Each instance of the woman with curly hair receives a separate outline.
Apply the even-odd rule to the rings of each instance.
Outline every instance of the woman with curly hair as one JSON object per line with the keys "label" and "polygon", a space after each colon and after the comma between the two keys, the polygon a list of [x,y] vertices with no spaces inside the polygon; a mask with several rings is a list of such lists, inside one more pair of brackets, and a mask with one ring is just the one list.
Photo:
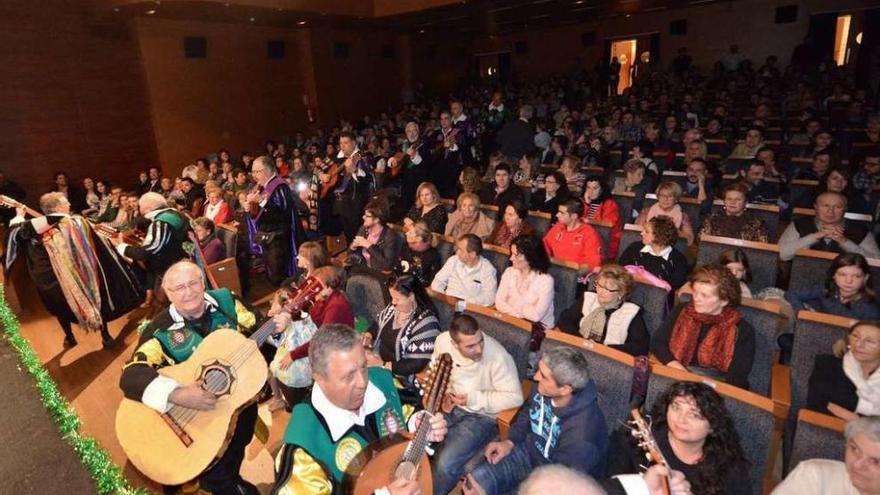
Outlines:
{"label": "woman with curly hair", "polygon": [[511,266],[506,269],[501,278],[495,300],[495,308],[500,312],[535,322],[540,322],[547,329],[554,328],[554,280],[549,273],[550,261],[541,241],[532,235],[523,234],[514,238],[510,245],[510,256]]}
{"label": "woman with curly hair", "polygon": [[735,386],[748,389],[748,376],[753,365],[756,342],[754,328],[743,319],[738,307],[741,301],[741,291],[739,282],[727,268],[716,264],[701,266],[695,269],[690,279],[693,295],[690,302],[677,306],[652,335],[651,351],[661,363],[665,365],[722,380]]}
{"label": "woman with curly hair", "polygon": [[[681,471],[690,483],[692,493],[703,495],[751,495],[753,491],[748,468],[732,418],[725,406],[723,398],[708,385],[695,382],[678,382],[672,384],[654,403],[651,414],[652,421],[651,429],[660,450],[673,470]],[[608,476],[637,472],[644,461],[644,454],[636,443],[627,427],[612,434],[608,458]]]}

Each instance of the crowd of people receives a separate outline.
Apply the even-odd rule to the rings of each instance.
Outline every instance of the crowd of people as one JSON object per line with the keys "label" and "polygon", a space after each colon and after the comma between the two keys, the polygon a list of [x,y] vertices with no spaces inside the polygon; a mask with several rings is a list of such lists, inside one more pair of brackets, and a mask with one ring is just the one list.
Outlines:
{"label": "crowd of people", "polygon": [[[431,466],[436,493],[447,493],[459,485],[465,495],[524,492],[556,478],[593,476],[611,493],[655,493],[659,470],[673,482],[673,493],[750,494],[749,470],[733,419],[718,392],[701,383],[675,383],[652,405],[653,431],[673,473],[657,469],[637,478],[642,456],[628,434],[608,431],[597,391],[582,353],[564,349],[545,350],[532,366],[534,391],[524,395],[511,352],[481,329],[475,317],[458,313],[444,329],[427,289],[529,321],[541,330],[559,329],[638,357],[652,354],[661,363],[747,389],[755,357],[756,331],[739,310],[744,298],[775,299],[793,310],[809,309],[856,320],[846,340],[815,361],[806,408],[850,421],[844,463],[802,464],[778,488],[778,493],[832,493],[819,490],[807,479],[827,474],[826,481],[863,495],[876,492],[880,460],[880,306],[872,288],[870,259],[877,259],[878,186],[880,186],[880,116],[865,92],[832,64],[780,68],[774,56],[757,69],[745,58],[731,69],[720,61],[710,73],[702,73],[677,58],[674,71],[648,70],[620,95],[597,90],[594,73],[489,89],[483,85],[463,89],[459,99],[421,99],[394,112],[300,133],[259,151],[234,156],[226,150],[200,158],[175,177],[163,175],[158,166],[143,171],[134,185],[120,187],[88,176],[80,188],[58,172],[51,192],[39,199],[45,218],[26,221],[23,208],[10,220],[11,237],[28,247],[30,267],[45,305],[65,330],[65,345],[76,345],[70,323],[87,322],[113,344],[105,326],[117,313],[102,307],[93,293],[73,294],[77,281],[93,279],[80,271],[60,277],[57,245],[75,245],[74,231],[88,231],[94,224],[142,234],[138,243],[116,235],[77,250],[97,250],[122,268],[132,292],[143,291],[161,310],[150,321],[120,382],[126,396],[164,413],[171,404],[210,410],[217,399],[194,385],[180,384],[155,372],[157,368],[186,360],[201,340],[219,326],[253,329],[259,315],[246,304],[256,276],[280,289],[269,312],[281,334],[270,351],[273,408],[293,411],[277,461],[275,493],[332,493],[340,488],[348,462],[369,442],[428,420],[437,446]],[[778,245],[780,268],[806,247],[835,254],[823,285],[788,290],[786,276],[777,277],[777,287],[752,287],[748,256],[736,247],[723,252],[716,263],[693,266],[694,252],[704,235]],[[256,407],[239,415],[231,447],[200,479],[206,490],[219,494],[256,493],[237,472],[252,436]],[[344,290],[346,275],[366,272],[383,280],[390,299],[365,330],[366,340],[352,329],[357,324]],[[456,364],[441,412],[430,417],[410,412],[421,405],[416,377],[446,352]],[[230,255],[218,228],[237,233],[236,257],[242,294],[206,285],[203,268]],[[631,301],[635,280],[668,290],[673,306],[655,331],[649,333],[644,309]],[[283,311],[287,292],[316,277],[324,288],[304,317]],[[553,263],[568,263],[582,275],[571,307],[556,307],[559,280],[549,274]],[[747,206],[754,203],[777,206],[784,227],[777,239]],[[503,441],[494,419],[501,410],[523,406]],[[393,495],[418,493],[416,482],[399,479],[386,488]],[[635,224],[642,239],[620,249],[624,224]],[[503,271],[484,256],[486,248],[510,254]],[[0,175],[0,191],[21,199],[24,193]],[[77,297],[92,300],[92,313],[69,311]],[[455,252],[445,258],[437,250],[437,239],[447,238]],[[530,220],[538,214],[550,218],[546,230]],[[576,472],[538,469],[560,463]],[[53,228],[61,232],[49,243],[45,233]],[[611,228],[606,240],[596,226]]]}

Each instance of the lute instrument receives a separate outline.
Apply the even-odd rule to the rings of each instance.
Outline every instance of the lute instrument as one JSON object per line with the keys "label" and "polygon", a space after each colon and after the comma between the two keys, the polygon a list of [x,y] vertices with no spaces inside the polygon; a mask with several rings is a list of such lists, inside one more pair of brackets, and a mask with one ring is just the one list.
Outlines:
{"label": "lute instrument", "polygon": [[343,484],[344,492],[354,495],[372,495],[376,490],[390,485],[394,480],[401,479],[417,480],[423,495],[431,495],[433,491],[431,469],[425,450],[429,443],[428,437],[431,430],[430,416],[439,411],[447,389],[453,364],[451,356],[444,352],[429,371],[430,381],[425,391],[424,400],[425,410],[428,414],[424,415],[420,424],[411,438],[399,433],[394,434],[372,443],[361,450],[347,468]]}
{"label": "lute instrument", "polygon": [[[268,367],[258,348],[277,330],[273,319],[268,319],[249,338],[233,329],[217,329],[207,335],[188,359],[182,363],[158,369],[158,373],[185,385],[201,380],[205,389],[218,397],[214,410],[203,411],[172,404],[167,412],[162,413],[134,400],[123,398],[117,411],[115,423],[116,434],[122,448],[133,465],[148,478],[164,485],[180,485],[197,477],[225,452],[234,431],[234,425],[240,411],[254,402],[267,381]],[[293,313],[298,312],[303,299],[294,299],[284,306]]]}
{"label": "lute instrument", "polygon": [[[633,408],[631,412],[632,420],[626,424],[630,427],[632,436],[636,439],[640,448],[643,449],[648,460],[656,464],[661,464],[671,471],[669,464],[660,450],[652,432],[650,421],[646,421],[641,414],[638,408]],[[664,495],[669,495],[670,493],[668,478],[664,478],[662,490]]]}
{"label": "lute instrument", "polygon": [[12,198],[8,196],[4,195],[0,195],[0,206],[11,208],[18,208],[20,207],[24,209],[26,214],[35,217],[42,217],[43,214]]}

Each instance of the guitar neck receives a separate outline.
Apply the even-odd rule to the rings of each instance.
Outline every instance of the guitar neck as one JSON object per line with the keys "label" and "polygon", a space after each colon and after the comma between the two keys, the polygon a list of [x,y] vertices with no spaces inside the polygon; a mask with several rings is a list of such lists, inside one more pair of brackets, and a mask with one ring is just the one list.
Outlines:
{"label": "guitar neck", "polygon": [[0,205],[5,206],[12,208],[16,208],[20,207],[24,208],[26,214],[35,217],[41,217],[45,215],[12,198],[4,195],[0,195]]}

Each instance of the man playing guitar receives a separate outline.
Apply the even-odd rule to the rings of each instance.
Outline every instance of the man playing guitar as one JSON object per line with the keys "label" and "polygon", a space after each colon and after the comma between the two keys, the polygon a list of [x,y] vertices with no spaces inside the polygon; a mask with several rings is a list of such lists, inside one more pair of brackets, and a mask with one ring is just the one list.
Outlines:
{"label": "man playing guitar", "polygon": [[[354,238],[361,223],[361,216],[365,206],[375,188],[373,173],[373,159],[372,155],[359,150],[354,134],[345,130],[340,134],[339,141],[340,150],[337,156],[337,160],[342,160],[343,170],[336,186],[333,190],[334,199],[333,204],[333,212],[341,221],[343,230],[349,242]],[[327,179],[333,180],[333,176]]]}

